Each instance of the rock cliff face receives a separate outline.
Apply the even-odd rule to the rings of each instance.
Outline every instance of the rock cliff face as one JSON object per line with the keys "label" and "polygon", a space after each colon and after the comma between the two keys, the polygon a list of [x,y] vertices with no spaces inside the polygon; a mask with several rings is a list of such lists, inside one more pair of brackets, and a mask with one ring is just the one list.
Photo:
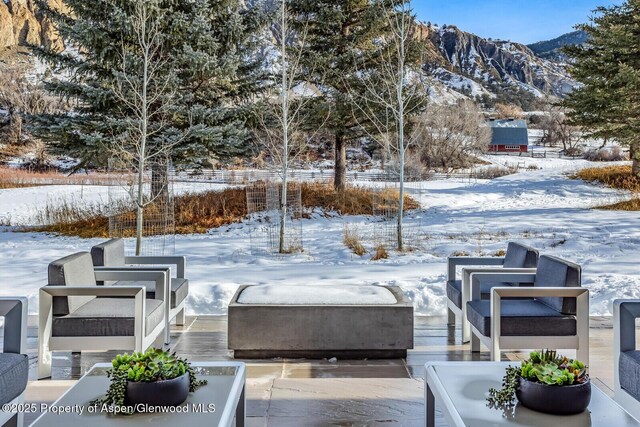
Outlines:
{"label": "rock cliff face", "polygon": [[[0,0],[0,49],[17,46],[34,45],[39,45],[56,50],[61,50],[64,48],[63,43],[57,32],[51,23],[39,13],[33,0]],[[50,7],[65,11],[66,9],[61,0],[48,0]]]}
{"label": "rock cliff face", "polygon": [[525,45],[512,42],[487,39],[462,31],[454,26],[444,26],[440,27],[427,25],[422,28],[422,39],[428,44],[427,49],[430,57],[424,67],[444,83],[453,89],[462,91],[469,95],[477,95],[484,91],[495,92],[496,88],[505,85],[519,87],[538,96],[546,94],[562,96],[571,91],[575,84],[562,65],[538,57]]}

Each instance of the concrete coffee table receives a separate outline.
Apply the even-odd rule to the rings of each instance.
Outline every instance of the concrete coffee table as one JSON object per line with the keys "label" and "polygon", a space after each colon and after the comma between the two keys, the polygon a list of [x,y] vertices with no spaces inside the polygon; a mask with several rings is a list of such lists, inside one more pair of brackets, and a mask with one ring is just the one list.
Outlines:
{"label": "concrete coffee table", "polygon": [[83,377],[31,425],[35,427],[61,427],[90,426],[95,427],[110,426],[153,426],[189,427],[212,426],[229,427],[234,426],[245,427],[245,384],[246,376],[244,363],[234,362],[206,363],[191,363],[196,370],[198,378],[208,380],[208,384],[191,393],[184,404],[175,408],[174,412],[137,413],[131,416],[121,415],[109,415],[99,412],[88,412],[89,402],[104,394],[110,383],[104,372],[112,365],[103,363],[94,365]]}
{"label": "concrete coffee table", "polygon": [[614,427],[639,426],[639,423],[593,384],[591,403],[585,413],[569,416],[554,416],[530,410],[517,403],[511,416],[505,416],[502,410],[489,408],[486,401],[489,388],[499,388],[507,366],[519,365],[519,362],[439,362],[425,365],[426,374],[425,379],[426,423],[427,427],[435,427],[435,404],[437,404],[449,426],[454,427],[475,426],[473,427],[506,426],[548,427],[552,426],[575,427],[589,426],[594,427]]}

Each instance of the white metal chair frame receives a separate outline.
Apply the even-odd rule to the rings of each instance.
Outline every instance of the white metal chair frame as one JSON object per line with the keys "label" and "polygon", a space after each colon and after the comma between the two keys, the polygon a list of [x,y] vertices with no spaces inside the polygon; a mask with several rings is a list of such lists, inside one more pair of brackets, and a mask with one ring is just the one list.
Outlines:
{"label": "white metal chair frame", "polygon": [[[506,257],[480,257],[458,256],[450,256],[447,260],[447,283],[456,280],[456,271],[458,266],[494,266],[503,265]],[[468,333],[465,341],[464,336],[464,326],[466,322],[466,312],[464,303],[462,304],[462,308],[457,307],[455,303],[447,298],[447,305],[448,325],[455,325],[456,321],[456,317],[460,318],[463,328],[463,342],[469,342]]]}
{"label": "white metal chair frame", "polygon": [[[4,331],[3,352],[8,353],[27,354],[27,335],[28,303],[27,298],[21,297],[0,297],[0,316],[5,318]],[[3,411],[0,411],[0,425],[5,425],[22,427],[24,423],[24,411]],[[25,391],[8,403],[9,407],[24,403]]]}
{"label": "white metal chair frame", "polygon": [[[496,287],[492,289],[490,301],[491,311],[491,337],[484,336],[474,325],[470,325],[472,334],[471,341],[471,348],[473,352],[480,352],[480,342],[490,349],[492,361],[501,361],[501,351],[505,350],[545,348],[554,349],[577,349],[577,358],[588,366],[589,362],[589,290],[582,287]],[[501,336],[501,298],[520,298],[553,297],[576,298],[576,334],[561,336]],[[473,273],[471,277],[472,293],[472,300],[480,300],[480,281],[523,282],[535,282],[535,274],[527,273]]]}
{"label": "white metal chair frame", "polygon": [[448,304],[452,304],[461,320],[463,343],[470,342],[471,334],[470,324],[467,318],[466,306],[468,302],[472,300],[471,283],[471,275],[475,273],[535,273],[537,268],[507,268],[503,267],[495,268],[483,267],[485,268],[471,267],[462,267],[462,281],[461,310],[454,303],[447,299]]}
{"label": "white metal chair frame", "polygon": [[614,352],[613,356],[614,362],[614,400],[636,419],[640,421],[640,402],[633,396],[623,389],[620,384],[619,367],[619,357],[621,352],[627,351],[636,350],[636,319],[640,317],[640,300],[619,299],[614,301],[613,305],[614,315]]}
{"label": "white metal chair frame", "polygon": [[[129,266],[133,267],[138,265],[171,266],[175,266],[176,270],[176,277],[180,279],[186,279],[185,275],[186,269],[186,257],[182,256],[125,256],[125,263]],[[181,326],[185,324],[185,309],[186,299],[180,303],[175,308],[171,308],[170,291],[171,293],[170,284],[171,276],[169,273],[169,292],[167,300],[167,320],[168,324],[174,317],[176,321],[176,325]],[[167,326],[167,335],[169,330]]]}
{"label": "white metal chair frame", "polygon": [[[139,269],[143,269],[147,271],[160,267],[167,266],[175,266],[176,278],[181,279],[186,279],[185,274],[187,267],[187,258],[183,256],[124,256],[125,266],[93,267],[98,271],[104,269],[119,269],[117,270],[129,269],[134,270]],[[176,326],[183,326],[185,321],[185,312],[186,298],[173,308],[171,308],[171,273],[168,277],[169,294],[167,300],[167,329],[165,342],[168,344],[169,326],[171,320],[176,319]]]}
{"label": "white metal chair frame", "polygon": [[[164,331],[166,324],[166,308],[163,306],[163,317],[161,322],[151,331],[146,330],[146,290],[144,286],[54,286],[48,285],[39,289],[39,334],[38,379],[50,377],[51,373],[52,351],[65,351],[78,352],[83,350],[90,351],[122,350],[143,351],[149,348]],[[53,307],[53,297],[67,297],[70,296],[121,297],[134,298],[134,336],[90,336],[56,337],[52,336]],[[165,306],[167,302],[167,271],[156,270],[144,271],[111,269],[107,271],[103,270],[95,271],[96,280],[103,281],[154,281],[156,285],[156,299],[162,300]]]}
{"label": "white metal chair frame", "polygon": [[[126,265],[124,266],[94,266],[94,273],[115,271],[126,272],[165,272],[165,282],[161,291],[164,296],[163,298],[156,298],[165,301],[164,307],[165,309],[165,321],[164,342],[165,346],[170,346],[170,324],[172,317],[172,312],[175,317],[175,310],[171,310],[170,304],[171,298],[171,268],[167,266],[153,265],[155,266],[144,266]],[[158,285],[156,282],[156,295],[159,295]],[[181,307],[185,307],[183,303]]]}

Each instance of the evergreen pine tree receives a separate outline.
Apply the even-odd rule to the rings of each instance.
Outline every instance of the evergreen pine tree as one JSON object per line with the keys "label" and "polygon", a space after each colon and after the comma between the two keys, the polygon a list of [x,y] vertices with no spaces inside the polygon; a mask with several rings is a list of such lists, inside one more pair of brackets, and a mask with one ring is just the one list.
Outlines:
{"label": "evergreen pine tree", "polygon": [[366,72],[368,67],[375,66],[374,57],[378,49],[376,43],[386,32],[388,23],[380,8],[391,9],[395,3],[391,0],[375,2],[367,0],[289,0],[291,12],[301,17],[300,21],[305,28],[301,30],[308,31],[306,52],[303,59],[314,66],[307,67],[312,71],[308,78],[309,82],[321,88],[322,96],[318,97],[317,120],[310,127],[317,126],[319,122],[333,135],[335,155],[335,170],[334,185],[336,189],[343,189],[346,185],[346,149],[348,142],[363,136],[361,121],[355,117],[354,99],[351,95],[353,90],[365,90],[358,82],[358,72]]}
{"label": "evergreen pine tree", "polygon": [[570,46],[565,48],[565,52],[575,60],[571,68],[572,75],[583,85],[569,95],[564,102],[564,106],[570,109],[569,116],[572,122],[589,130],[592,136],[606,139],[614,139],[623,144],[629,146],[633,162],[632,173],[640,178],[640,19],[640,0],[626,0],[623,5],[597,8],[590,24],[584,24],[576,27],[588,33],[589,41],[584,45]]}
{"label": "evergreen pine tree", "polygon": [[[263,23],[258,13],[244,6],[242,0],[159,0],[157,5],[161,10],[163,43],[157,54],[165,72],[171,72],[172,110],[170,115],[159,115],[158,120],[168,121],[150,140],[151,145],[175,141],[176,135],[188,128],[189,136],[173,147],[173,162],[186,166],[202,166],[212,159],[225,159],[247,151],[250,135],[245,125],[251,106],[249,101],[260,88],[263,70],[261,57],[258,51],[258,34]],[[39,9],[57,26],[67,48],[63,53],[37,47],[32,48],[36,54],[68,78],[51,80],[45,83],[49,91],[73,102],[74,108],[70,114],[38,115],[33,131],[56,152],[80,158],[83,166],[104,166],[110,154],[114,133],[118,133],[117,124],[132,116],[113,93],[118,81],[122,46],[132,55],[136,44],[129,26],[133,2],[125,0],[65,0],[70,12],[66,14],[49,7],[46,0],[38,0]]]}

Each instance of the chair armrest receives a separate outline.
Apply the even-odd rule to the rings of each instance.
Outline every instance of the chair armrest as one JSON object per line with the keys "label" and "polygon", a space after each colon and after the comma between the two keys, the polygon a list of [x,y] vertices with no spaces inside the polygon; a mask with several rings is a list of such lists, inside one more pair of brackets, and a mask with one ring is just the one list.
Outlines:
{"label": "chair armrest", "polygon": [[95,277],[97,281],[155,281],[155,298],[169,301],[170,289],[170,269],[167,267],[151,267],[147,268],[131,267],[95,267],[94,270]]}
{"label": "chair armrest", "polygon": [[52,297],[79,296],[121,297],[136,297],[139,295],[145,296],[145,289],[143,285],[117,286],[59,286],[47,285],[39,289],[40,295],[45,294]]}
{"label": "chair armrest", "polygon": [[[499,337],[501,329],[501,297],[561,297],[576,298],[576,309],[577,336],[587,341],[586,343],[580,343],[588,348],[589,330],[589,290],[582,287],[493,287],[490,300],[491,312],[491,333],[492,338]],[[498,340],[494,340],[494,346]]]}
{"label": "chair armrest", "polygon": [[136,264],[169,265],[176,265],[176,270],[177,278],[185,279],[186,265],[186,256],[125,256],[125,263],[130,264]]}
{"label": "chair armrest", "polygon": [[458,256],[451,256],[447,258],[448,270],[447,281],[455,280],[455,274],[457,266],[469,265],[500,265],[504,264],[505,257],[480,257]]}
{"label": "chair armrest", "polygon": [[26,297],[0,297],[0,316],[3,316],[5,320],[4,327],[4,331],[3,352],[8,353],[13,353],[26,354],[28,307],[28,302]]}
{"label": "chair armrest", "polygon": [[522,271],[528,269],[516,269],[519,271],[512,272],[506,271],[511,269],[504,269],[497,273],[493,273],[477,272],[470,275],[471,279],[470,300],[480,300],[481,298],[480,286],[482,282],[494,281],[503,282],[513,282],[517,283],[524,282],[534,282],[536,277],[535,270],[528,272]]}
{"label": "chair armrest", "polygon": [[48,348],[48,341],[51,336],[53,312],[53,297],[76,296],[117,297],[134,297],[134,329],[136,338],[146,336],[145,322],[146,314],[146,292],[144,286],[140,285],[122,286],[53,286],[49,285],[39,289],[39,333],[40,345]]}

